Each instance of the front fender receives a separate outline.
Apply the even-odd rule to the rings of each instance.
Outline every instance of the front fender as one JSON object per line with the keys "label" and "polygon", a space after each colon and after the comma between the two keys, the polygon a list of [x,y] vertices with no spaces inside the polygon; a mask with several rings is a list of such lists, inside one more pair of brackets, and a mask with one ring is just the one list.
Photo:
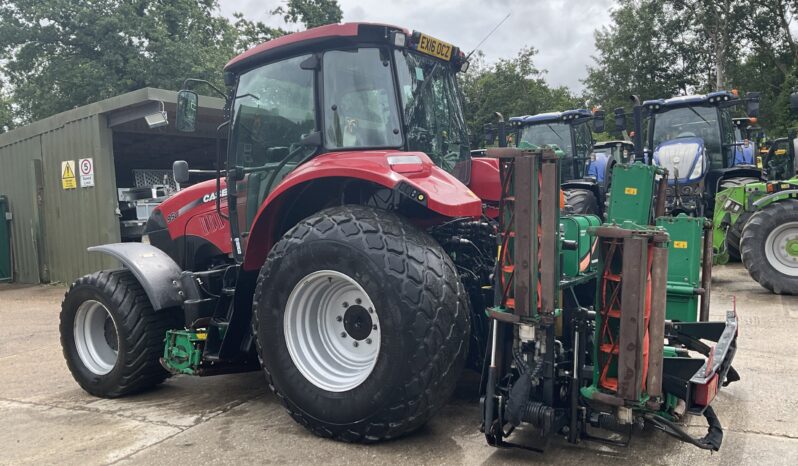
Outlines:
{"label": "front fender", "polygon": [[[333,152],[321,155],[289,173],[269,195],[260,207],[255,217],[247,245],[259,244],[259,247],[247,247],[243,264],[244,270],[254,270],[262,264],[273,242],[274,217],[292,189],[306,182],[326,178],[359,179],[393,189],[402,183],[404,193],[408,186],[424,197],[424,203],[429,210],[446,217],[479,217],[482,213],[481,200],[457,178],[435,165],[426,154],[418,152],[382,151],[360,151],[356,152]],[[421,163],[389,164],[389,157],[392,161],[401,160],[417,160]]]}
{"label": "front fender", "polygon": [[132,243],[116,243],[90,247],[87,251],[107,254],[119,260],[126,268],[130,270],[141,285],[147,295],[154,310],[158,310],[182,305],[184,293],[181,289],[180,282],[181,269],[167,254],[153,246],[147,244],[130,242]]}

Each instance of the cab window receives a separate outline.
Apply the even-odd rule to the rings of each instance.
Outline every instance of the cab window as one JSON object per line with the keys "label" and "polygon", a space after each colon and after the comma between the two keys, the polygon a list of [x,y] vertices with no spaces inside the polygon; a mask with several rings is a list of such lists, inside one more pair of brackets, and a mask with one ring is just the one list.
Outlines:
{"label": "cab window", "polygon": [[329,149],[362,148],[381,148],[398,147],[402,145],[402,139],[389,56],[387,51],[376,48],[358,48],[360,49],[328,51],[323,56],[323,73],[324,87],[323,91],[324,111],[325,146]]}

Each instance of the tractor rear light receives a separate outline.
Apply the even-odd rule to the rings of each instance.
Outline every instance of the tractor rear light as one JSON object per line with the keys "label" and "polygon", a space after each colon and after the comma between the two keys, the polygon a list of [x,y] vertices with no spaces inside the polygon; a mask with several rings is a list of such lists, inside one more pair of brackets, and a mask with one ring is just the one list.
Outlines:
{"label": "tractor rear light", "polygon": [[707,383],[695,386],[693,399],[695,404],[703,406],[709,406],[718,392],[718,385],[719,375],[715,374]]}
{"label": "tractor rear light", "polygon": [[394,155],[387,157],[388,164],[392,170],[398,173],[416,173],[423,172],[425,167],[421,158],[415,155]]}

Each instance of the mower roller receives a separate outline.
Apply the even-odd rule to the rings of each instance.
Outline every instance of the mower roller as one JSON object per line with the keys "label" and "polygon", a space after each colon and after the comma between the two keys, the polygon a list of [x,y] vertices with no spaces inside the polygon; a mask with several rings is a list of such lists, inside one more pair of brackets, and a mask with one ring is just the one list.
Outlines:
{"label": "mower roller", "polygon": [[[479,370],[488,354],[491,383],[483,384],[486,434],[493,445],[504,445],[508,423],[531,422],[546,432],[580,439],[588,425],[623,426],[643,420],[705,448],[719,448],[718,433],[705,440],[689,439],[677,423],[684,412],[704,412],[713,427],[718,425],[708,405],[720,384],[730,379],[736,332],[733,313],[726,323],[667,322],[662,303],[666,232],[641,224],[603,225],[596,216],[560,216],[559,161],[549,152],[471,158],[456,77],[468,64],[459,48],[423,33],[381,24],[349,23],[324,26],[270,40],[233,59],[225,66],[225,90],[210,87],[226,98],[225,121],[217,130],[228,139],[225,151],[217,144],[217,178],[188,186],[192,172],[184,160],[173,163],[174,179],[186,187],[154,208],[145,228],[149,243],[102,244],[89,250],[118,258],[123,268],[90,274],[73,282],[62,303],[60,333],[66,363],[79,385],[92,395],[113,398],[149,389],[172,375],[206,376],[261,369],[269,387],[295,420],[317,435],[341,441],[366,443],[399,437],[419,428],[446,404],[465,366]],[[177,130],[192,131],[197,125],[198,94],[185,88],[177,96]],[[635,349],[615,354],[607,337],[625,340],[634,336]],[[641,216],[651,207],[650,199],[640,204]],[[688,355],[688,349],[707,355],[706,360]],[[185,87],[210,83],[187,79]]]}

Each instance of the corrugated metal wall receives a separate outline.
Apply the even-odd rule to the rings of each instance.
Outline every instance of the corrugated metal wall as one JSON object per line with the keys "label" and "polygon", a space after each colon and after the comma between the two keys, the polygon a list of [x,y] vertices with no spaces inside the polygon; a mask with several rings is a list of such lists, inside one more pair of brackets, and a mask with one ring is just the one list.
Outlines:
{"label": "corrugated metal wall", "polygon": [[[50,280],[69,283],[78,277],[90,272],[115,265],[114,261],[102,254],[86,254],[86,247],[119,241],[120,235],[118,218],[115,214],[117,200],[112,151],[112,131],[108,128],[103,115],[93,115],[89,117],[70,122],[53,131],[42,134],[41,139],[44,179],[44,234],[47,253]],[[95,187],[63,190],[61,184],[61,161],[75,160],[76,171],[79,158],[93,157],[95,176]]]}
{"label": "corrugated metal wall", "polygon": [[12,214],[11,228],[12,252],[14,267],[14,280],[27,283],[39,283],[39,271],[36,240],[36,231],[38,220],[35,216],[34,206],[36,194],[33,171],[33,159],[41,159],[40,139],[38,136],[0,148],[0,193],[8,196],[10,210]]}
{"label": "corrugated metal wall", "polygon": [[[40,279],[40,262],[45,269],[42,274],[52,282],[71,283],[75,278],[98,269],[117,266],[116,261],[100,254],[86,254],[88,246],[120,241],[118,218],[115,214],[117,200],[112,151],[112,131],[107,126],[103,115],[95,115],[65,123],[60,127],[0,148],[0,192],[8,196],[13,217],[12,226],[15,281],[26,283],[37,283]],[[95,170],[95,187],[63,190],[61,182],[61,162],[67,160],[77,161],[86,157],[93,158]],[[41,160],[43,190],[41,204],[36,205],[37,190],[33,159]],[[42,244],[37,244],[37,238],[43,238]]]}

